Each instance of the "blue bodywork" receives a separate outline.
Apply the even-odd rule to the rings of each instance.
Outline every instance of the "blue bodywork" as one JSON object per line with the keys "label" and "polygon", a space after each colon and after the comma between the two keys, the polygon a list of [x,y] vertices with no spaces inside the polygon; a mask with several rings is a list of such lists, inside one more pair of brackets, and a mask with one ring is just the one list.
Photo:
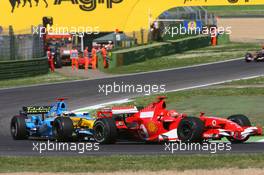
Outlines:
{"label": "blue bodywork", "polygon": [[[32,106],[34,107],[24,107],[23,115],[26,115],[25,124],[26,122],[26,129],[28,130],[29,136],[34,137],[39,137],[43,138],[52,139],[54,138],[52,129],[52,125],[55,119],[58,117],[62,116],[63,113],[67,112],[68,108],[67,104],[64,100],[60,100],[54,104],[50,106],[40,107]],[[81,135],[89,138],[93,136],[93,132],[92,129],[86,128],[85,129],[81,128],[77,128],[74,130],[74,134],[79,135]],[[70,113],[66,116],[69,117],[74,117],[83,118],[87,120],[95,120],[87,113],[78,114],[76,113]]]}

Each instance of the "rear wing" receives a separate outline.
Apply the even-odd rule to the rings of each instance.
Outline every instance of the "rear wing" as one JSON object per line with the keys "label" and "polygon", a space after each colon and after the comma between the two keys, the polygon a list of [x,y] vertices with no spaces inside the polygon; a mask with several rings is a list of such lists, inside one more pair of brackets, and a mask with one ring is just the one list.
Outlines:
{"label": "rear wing", "polygon": [[104,108],[97,111],[97,117],[99,118],[112,117],[114,115],[131,114],[134,114],[138,112],[138,110],[136,106],[133,106],[129,107],[120,107]]}
{"label": "rear wing", "polygon": [[25,114],[45,114],[49,113],[52,108],[52,106],[26,106],[28,107],[23,107],[22,109]]}
{"label": "rear wing", "polygon": [[133,114],[138,112],[138,110],[136,106],[130,106],[128,107],[112,107],[112,114]]}

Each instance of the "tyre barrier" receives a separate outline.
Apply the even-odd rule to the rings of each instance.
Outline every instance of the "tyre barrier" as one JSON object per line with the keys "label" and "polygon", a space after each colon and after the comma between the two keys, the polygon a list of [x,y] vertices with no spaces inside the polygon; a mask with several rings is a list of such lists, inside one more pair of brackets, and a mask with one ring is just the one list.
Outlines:
{"label": "tyre barrier", "polygon": [[36,58],[38,59],[25,60],[5,61],[0,61],[0,80],[3,80],[15,78],[20,78],[33,76],[45,74],[49,72],[49,67],[47,58]]}

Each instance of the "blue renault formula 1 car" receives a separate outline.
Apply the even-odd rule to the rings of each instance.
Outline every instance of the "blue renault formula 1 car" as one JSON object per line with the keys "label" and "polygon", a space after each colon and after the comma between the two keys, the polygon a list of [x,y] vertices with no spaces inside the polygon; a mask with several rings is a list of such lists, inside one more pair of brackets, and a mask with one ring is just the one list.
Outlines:
{"label": "blue renault formula 1 car", "polygon": [[16,140],[22,140],[36,137],[40,138],[53,139],[60,141],[69,141],[75,138],[79,140],[88,140],[93,137],[93,126],[95,119],[90,116],[89,113],[79,113],[67,112],[68,107],[65,101],[62,97],[61,99],[57,99],[56,103],[49,106],[33,106],[23,107],[19,115],[14,116],[11,121],[11,133],[12,137]]}

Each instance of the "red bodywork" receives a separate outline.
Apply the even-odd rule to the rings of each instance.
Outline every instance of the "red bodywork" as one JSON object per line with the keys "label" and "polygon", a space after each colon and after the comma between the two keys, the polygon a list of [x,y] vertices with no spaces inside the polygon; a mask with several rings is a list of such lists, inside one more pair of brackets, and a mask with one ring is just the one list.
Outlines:
{"label": "red bodywork", "polygon": [[[100,110],[96,113],[98,118],[114,118],[119,135],[125,133],[125,137],[132,135],[134,139],[136,139],[153,142],[168,141],[175,141],[179,140],[177,134],[177,129],[181,120],[188,116],[185,114],[181,114],[173,110],[167,110],[165,100],[164,102],[165,97],[159,97],[157,102],[152,103],[143,109],[138,111],[135,106],[129,107],[115,107],[107,109]],[[199,118],[204,123],[203,140],[216,139],[220,139],[224,137],[231,137],[239,139],[246,136],[258,135],[262,135],[262,127],[243,127],[227,119],[220,118],[216,117],[206,117],[202,112]]]}
{"label": "red bodywork", "polygon": [[44,34],[45,47],[46,51],[48,48],[53,48],[53,52],[55,52],[55,50],[59,49],[60,53],[60,57],[63,59],[61,60],[64,65],[71,63],[70,55],[70,51],[72,47],[72,40],[73,36],[70,34],[54,34],[50,33],[45,35]]}

